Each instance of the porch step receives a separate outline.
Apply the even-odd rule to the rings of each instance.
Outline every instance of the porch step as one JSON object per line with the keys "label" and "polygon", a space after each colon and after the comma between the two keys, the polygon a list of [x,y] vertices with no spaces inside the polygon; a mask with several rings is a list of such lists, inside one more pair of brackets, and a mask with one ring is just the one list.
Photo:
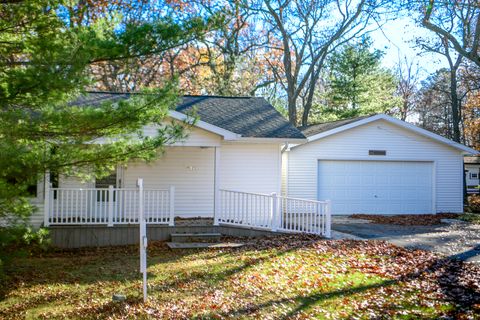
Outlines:
{"label": "porch step", "polygon": [[173,242],[166,242],[167,246],[171,249],[187,249],[208,248],[218,249],[223,248],[236,248],[244,246],[244,244],[242,243],[217,243],[195,242],[185,243]]}
{"label": "porch step", "polygon": [[222,235],[219,233],[174,233],[176,234],[171,234],[171,239],[173,243],[207,243],[218,242],[220,239]]}

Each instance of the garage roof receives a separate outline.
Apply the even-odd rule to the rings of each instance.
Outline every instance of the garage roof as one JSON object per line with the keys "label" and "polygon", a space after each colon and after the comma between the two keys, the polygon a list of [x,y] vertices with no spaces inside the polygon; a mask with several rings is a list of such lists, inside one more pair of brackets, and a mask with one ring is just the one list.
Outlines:
{"label": "garage roof", "polygon": [[375,115],[367,115],[369,116],[364,116],[353,118],[344,119],[340,120],[321,123],[305,126],[299,128],[305,136],[309,137],[326,131],[352,123],[359,121],[366,118],[374,116]]}

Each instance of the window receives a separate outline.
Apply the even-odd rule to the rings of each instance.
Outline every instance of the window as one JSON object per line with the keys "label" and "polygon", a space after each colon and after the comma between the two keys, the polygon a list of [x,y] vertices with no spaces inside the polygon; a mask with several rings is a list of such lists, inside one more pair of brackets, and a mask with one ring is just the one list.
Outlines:
{"label": "window", "polygon": [[[52,171],[51,170],[49,179],[52,188],[59,188],[59,177],[58,173]],[[54,190],[53,193],[53,199],[57,199],[58,193],[57,195],[58,191],[56,190]]]}
{"label": "window", "polygon": [[27,186],[26,192],[27,196],[33,197],[37,197],[37,184],[35,183],[33,183]]}
{"label": "window", "polygon": [[98,179],[96,179],[95,184],[95,188],[107,188],[111,185],[113,185],[115,187],[116,187],[117,181],[117,174],[118,173],[114,172],[113,173],[105,177]]}
{"label": "window", "polygon": [[[102,189],[107,188],[111,185],[115,187],[116,187],[117,183],[117,175],[116,171],[111,174],[105,177],[98,179],[96,179],[95,184],[95,188],[100,188]],[[108,202],[109,200],[109,192],[104,190],[98,190],[97,193],[97,201],[100,202]],[[114,191],[113,197],[113,201],[115,201],[115,193]]]}
{"label": "window", "polygon": [[478,173],[470,173],[470,179],[478,179]]}
{"label": "window", "polygon": [[52,188],[58,188],[59,186],[59,177],[58,173],[52,172],[50,172],[50,182],[52,186]]}

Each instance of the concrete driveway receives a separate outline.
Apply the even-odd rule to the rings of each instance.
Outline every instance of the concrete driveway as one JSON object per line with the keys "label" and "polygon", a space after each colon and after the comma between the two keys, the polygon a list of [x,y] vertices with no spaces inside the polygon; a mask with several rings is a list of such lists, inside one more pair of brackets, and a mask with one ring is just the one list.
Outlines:
{"label": "concrete driveway", "polygon": [[332,230],[339,232],[348,234],[365,239],[385,240],[399,246],[410,248],[416,248],[433,251],[452,258],[457,258],[466,261],[480,263],[480,225],[471,224],[459,221],[451,223],[431,226],[407,226],[387,224],[375,224],[371,223],[367,220],[354,219],[343,216],[334,216],[332,220]]}

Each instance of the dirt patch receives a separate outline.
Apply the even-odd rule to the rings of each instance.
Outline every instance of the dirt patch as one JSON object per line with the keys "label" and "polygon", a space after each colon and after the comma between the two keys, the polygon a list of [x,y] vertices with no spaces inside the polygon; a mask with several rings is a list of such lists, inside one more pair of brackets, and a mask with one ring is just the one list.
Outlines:
{"label": "dirt patch", "polygon": [[450,213],[442,213],[438,214],[433,214],[411,215],[396,215],[388,216],[380,215],[358,214],[351,215],[348,217],[355,219],[369,220],[371,223],[380,224],[408,225],[421,225],[425,226],[442,224],[441,219],[454,219],[458,217],[458,214]]}
{"label": "dirt patch", "polygon": [[176,217],[175,220],[175,225],[178,226],[209,226],[213,225],[213,218],[195,217],[190,218],[186,218]]}

